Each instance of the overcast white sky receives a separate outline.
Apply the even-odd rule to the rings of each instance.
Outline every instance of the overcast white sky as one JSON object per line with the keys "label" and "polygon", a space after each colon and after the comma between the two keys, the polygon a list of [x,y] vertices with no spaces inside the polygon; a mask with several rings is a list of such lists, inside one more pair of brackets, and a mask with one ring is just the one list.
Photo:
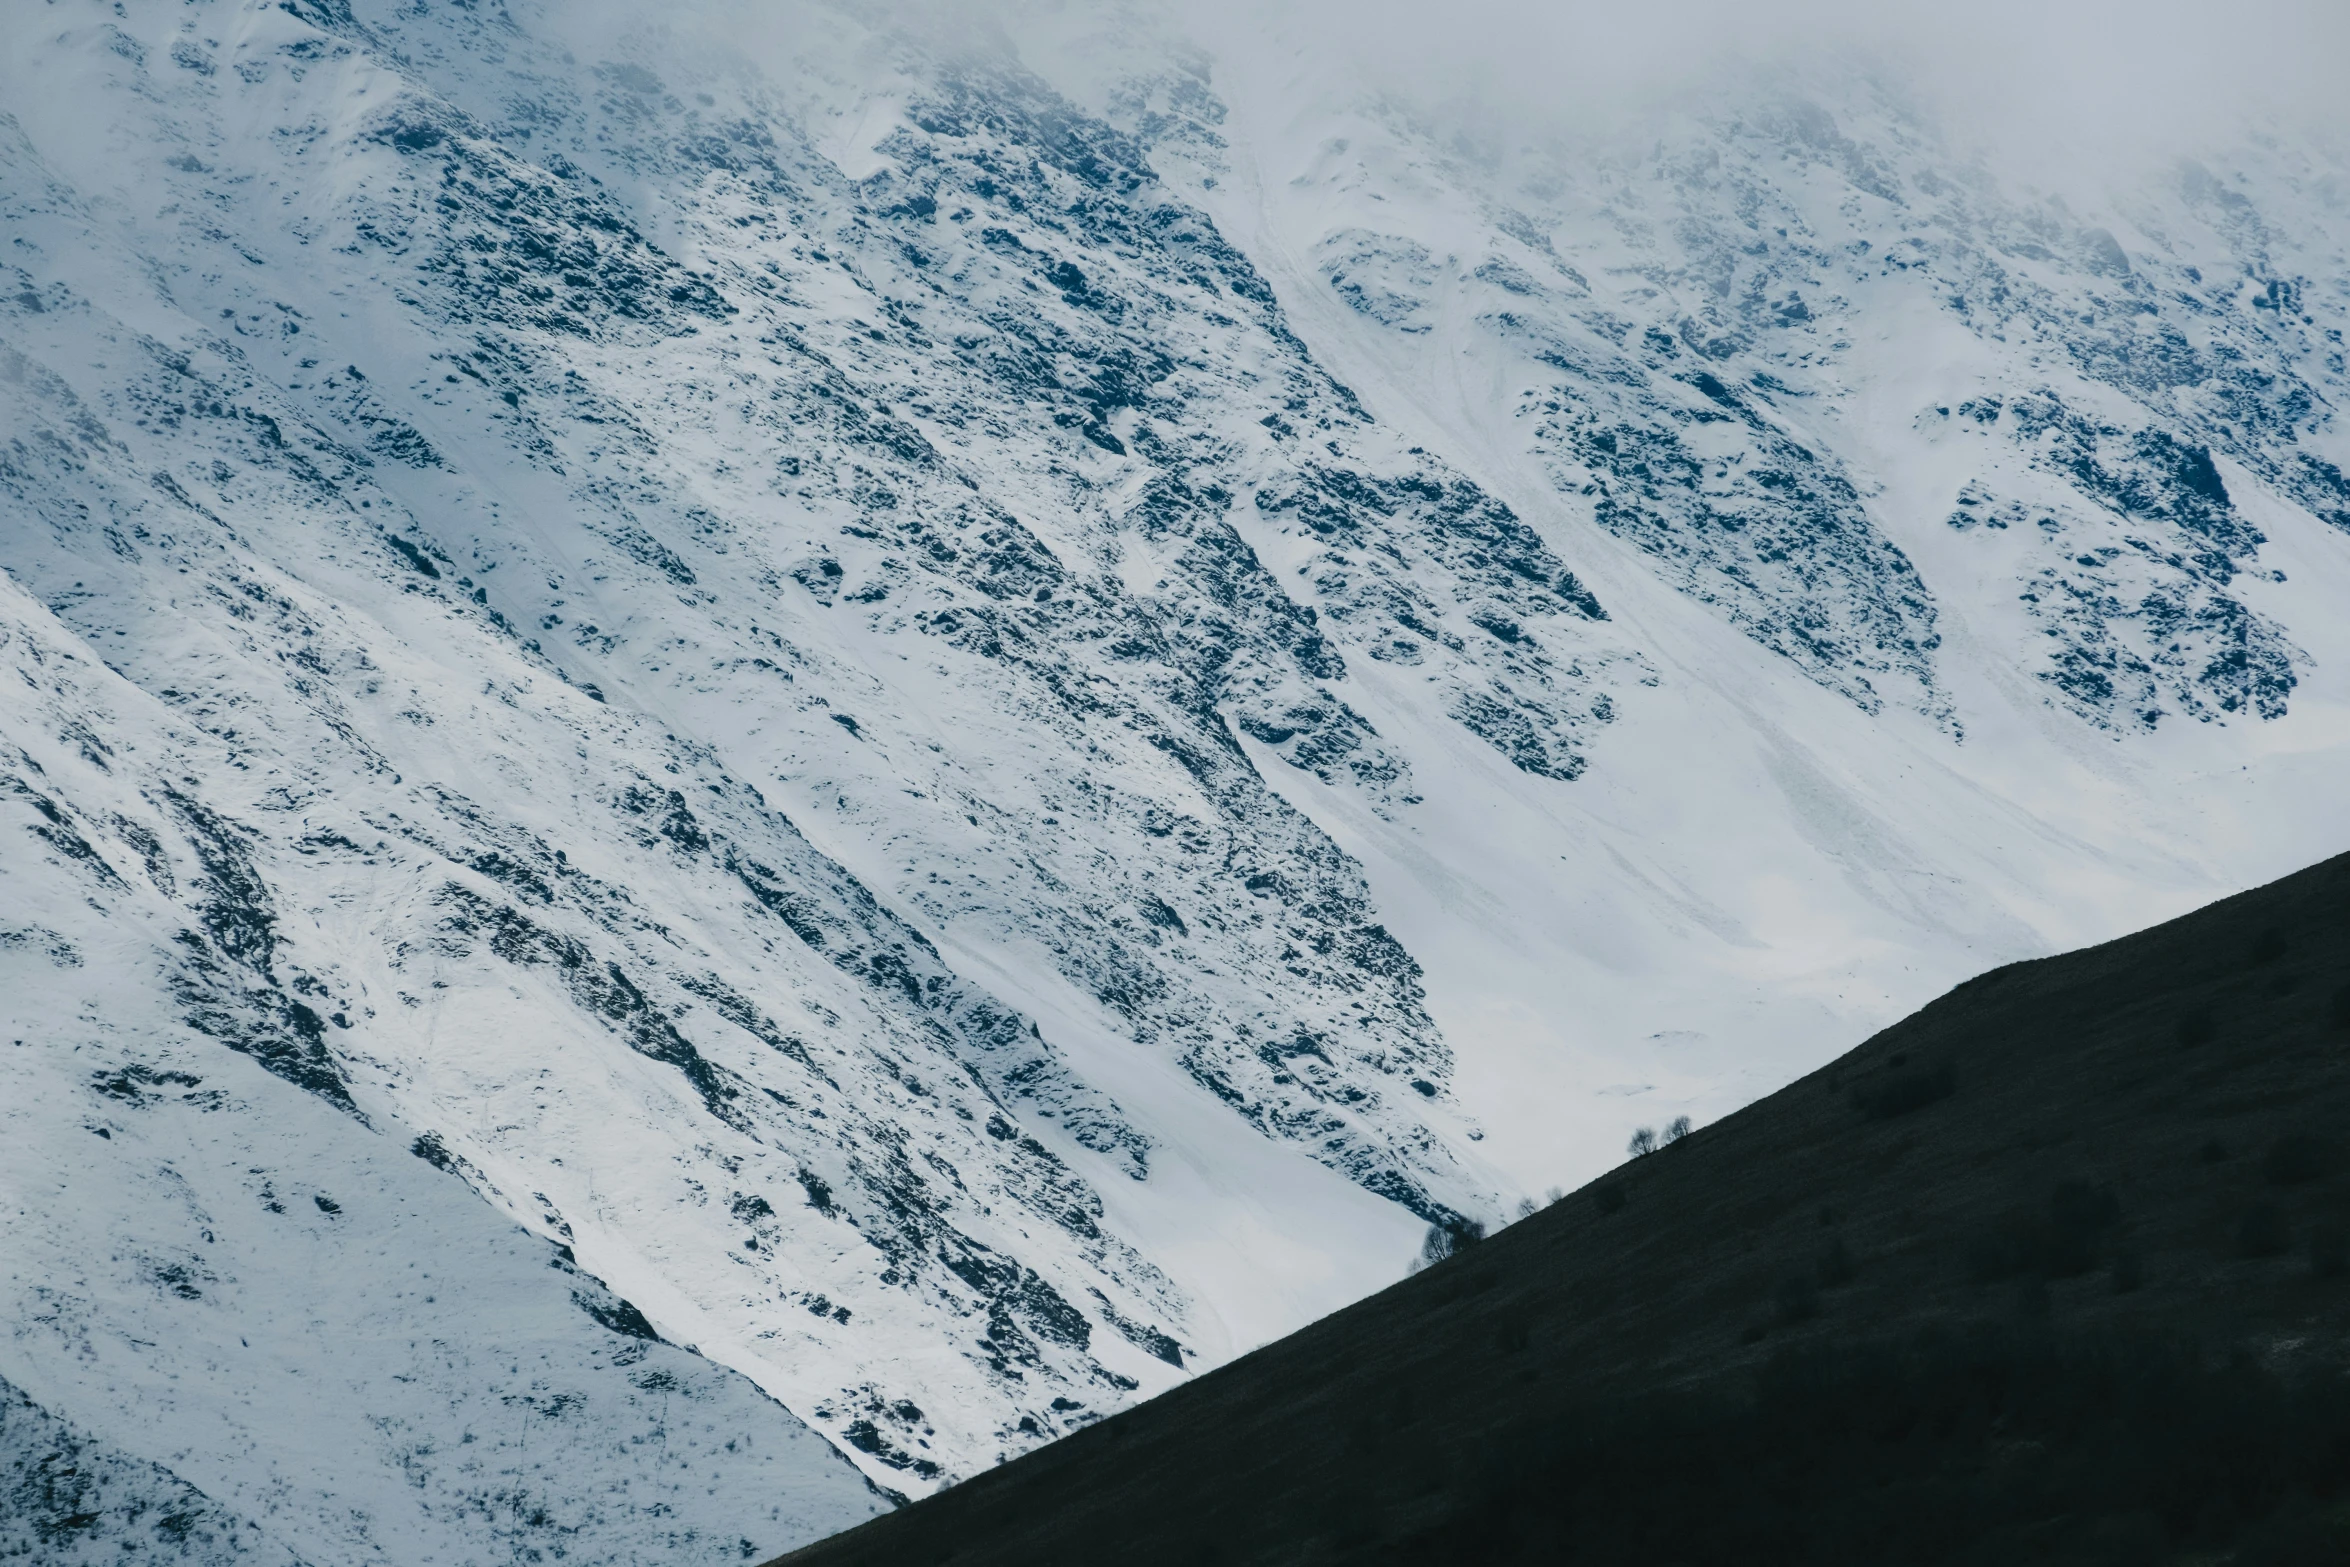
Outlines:
{"label": "overcast white sky", "polygon": [[1956,131],[1975,134],[2017,157],[2172,156],[2264,122],[2336,140],[2350,125],[2350,0],[1977,0],[1948,4],[1845,0],[1188,0],[1193,16],[1201,5],[1282,17],[1291,36],[1317,40],[1369,79],[1422,101],[1450,101],[1536,129],[1590,130],[1771,77],[1873,67],[1901,78]]}
{"label": "overcast white sky", "polygon": [[733,47],[780,62],[839,32],[843,8],[885,18],[946,48],[1005,38],[1036,62],[1071,60],[1070,39],[1089,35],[1131,47],[1148,35],[1191,37],[1213,54],[1257,46],[1308,51],[1335,72],[1488,136],[1546,140],[1639,127],[1650,115],[1789,79],[1805,91],[1831,93],[1835,76],[1864,69],[1900,82],[1959,141],[1989,151],[2006,172],[2058,186],[2169,162],[2181,155],[2241,146],[2244,131],[2269,128],[2340,151],[2350,145],[2350,0],[1966,0],[1950,4],[1855,0],[683,0],[655,14],[615,0],[602,7],[623,29],[655,19],[690,30],[698,22]]}

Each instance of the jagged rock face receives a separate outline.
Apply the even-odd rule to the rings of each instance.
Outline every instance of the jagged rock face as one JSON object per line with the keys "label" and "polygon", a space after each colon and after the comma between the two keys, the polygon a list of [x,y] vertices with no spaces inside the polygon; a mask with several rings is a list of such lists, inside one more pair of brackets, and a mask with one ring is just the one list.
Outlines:
{"label": "jagged rock face", "polygon": [[[1719,117],[1641,159],[1535,168],[1461,161],[1413,124],[1255,91],[1245,73],[1133,46],[1090,108],[1003,55],[942,58],[856,13],[824,13],[854,44],[764,72],[697,35],[609,37],[557,7],[125,4],[55,7],[0,81],[0,570],[0,865],[9,879],[10,1182],[41,1262],[19,1273],[10,1413],[109,1454],[106,1484],[298,1559],[410,1561],[435,1548],[725,1560],[831,1529],[1083,1423],[1394,1276],[1419,1229],[1603,1163],[1631,1098],[1718,1111],[1982,962],[2086,938],[2303,856],[2315,794],[2231,838],[2229,787],[2166,791],[2082,742],[2190,727],[2192,765],[2217,771],[2339,700],[2333,635],[2278,584],[2280,551],[2319,585],[2350,582],[2350,501],[2332,461],[2325,269],[2216,174],[2171,189],[2166,251],[1963,181],[1883,105]],[[363,1337],[328,1379],[286,1362],[277,1426],[245,1407],[238,1445],[183,1434],[250,1382],[225,1345],[315,1356],[320,1332]],[[1889,373],[1917,316],[1970,346],[1933,385]],[[2111,820],[2079,821],[2015,780],[2059,765]],[[490,1257],[460,1290],[409,1283],[453,1245]],[[90,1228],[125,1238],[104,1272],[75,1249]],[[2227,294],[2213,250],[2273,283]],[[2174,830],[2208,834],[2178,859],[2140,845]]]}
{"label": "jagged rock face", "polygon": [[[2183,164],[2119,205],[2132,244],[2063,203],[2014,194],[1891,100],[1861,92],[1832,109],[1796,95],[1685,120],[1637,152],[1533,149],[1504,158],[1468,156],[1402,115],[1376,116],[1317,148],[1275,199],[1352,334],[1425,334],[1498,352],[1522,381],[1478,410],[1519,428],[1512,461],[1648,557],[1655,574],[1870,713],[1890,698],[1952,726],[1937,594],[1902,541],[1931,514],[1971,538],[1958,554],[1972,570],[2005,575],[2039,654],[2021,661],[2054,701],[2101,729],[2147,731],[2167,718],[2279,717],[2307,660],[2288,629],[2229,591],[2266,541],[2222,471],[2337,528],[2350,527],[2334,410],[2344,386],[2340,329],[2311,312],[2339,308],[2342,255],[2324,165],[2266,156],[2255,179]],[[1896,412],[1911,422],[1903,453],[1854,427]],[[1370,196],[1401,232],[1332,227]],[[1944,355],[1886,386],[1886,349]],[[1963,474],[1940,494],[1906,493],[1903,470]],[[1915,398],[1899,409],[1865,406],[1888,394]]]}

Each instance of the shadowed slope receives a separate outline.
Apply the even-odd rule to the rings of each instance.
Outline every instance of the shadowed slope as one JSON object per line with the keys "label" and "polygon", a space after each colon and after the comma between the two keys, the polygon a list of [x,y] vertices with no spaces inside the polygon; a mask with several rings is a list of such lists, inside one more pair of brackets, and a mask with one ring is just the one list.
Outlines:
{"label": "shadowed slope", "polygon": [[1468,1252],[1156,1400],[913,1507],[784,1558],[796,1567],[1081,1561],[1625,1560],[1678,1542],[1690,1559],[1756,1561],[2038,1559],[2291,1561],[2339,1547],[2324,1506],[2350,1483],[2350,1409],[2337,1378],[2350,1307],[2344,1224],[2350,1217],[2350,855],[2124,940],[1983,975],[1772,1097],[1608,1177]]}

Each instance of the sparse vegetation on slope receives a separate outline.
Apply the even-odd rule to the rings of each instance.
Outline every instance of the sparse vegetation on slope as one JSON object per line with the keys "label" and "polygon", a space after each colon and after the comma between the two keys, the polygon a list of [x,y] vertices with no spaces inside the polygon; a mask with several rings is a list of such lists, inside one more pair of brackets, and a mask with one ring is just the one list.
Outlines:
{"label": "sparse vegetation on slope", "polygon": [[1811,1567],[2042,1562],[2267,1567],[2350,1560],[2350,1166],[2337,1133],[2350,1109],[2350,855],[2114,944],[1983,975],[1827,1067],[1719,1124],[1673,1140],[1472,1249],[1450,1247],[1404,1283],[1158,1400],[924,1503],[787,1558],[796,1567],[1021,1563],[1571,1562]]}

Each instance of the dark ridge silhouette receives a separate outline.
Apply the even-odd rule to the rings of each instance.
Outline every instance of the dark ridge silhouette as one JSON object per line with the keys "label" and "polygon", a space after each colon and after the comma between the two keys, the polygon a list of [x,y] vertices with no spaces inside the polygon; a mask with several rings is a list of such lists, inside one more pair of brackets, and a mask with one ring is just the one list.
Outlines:
{"label": "dark ridge silhouette", "polygon": [[781,1559],[792,1567],[1527,1562],[1673,1567],[2064,1563],[2283,1567],[2350,1562],[2350,855],[2139,934],[1975,978],[1821,1070],[1347,1309],[1146,1404],[913,1506]]}

